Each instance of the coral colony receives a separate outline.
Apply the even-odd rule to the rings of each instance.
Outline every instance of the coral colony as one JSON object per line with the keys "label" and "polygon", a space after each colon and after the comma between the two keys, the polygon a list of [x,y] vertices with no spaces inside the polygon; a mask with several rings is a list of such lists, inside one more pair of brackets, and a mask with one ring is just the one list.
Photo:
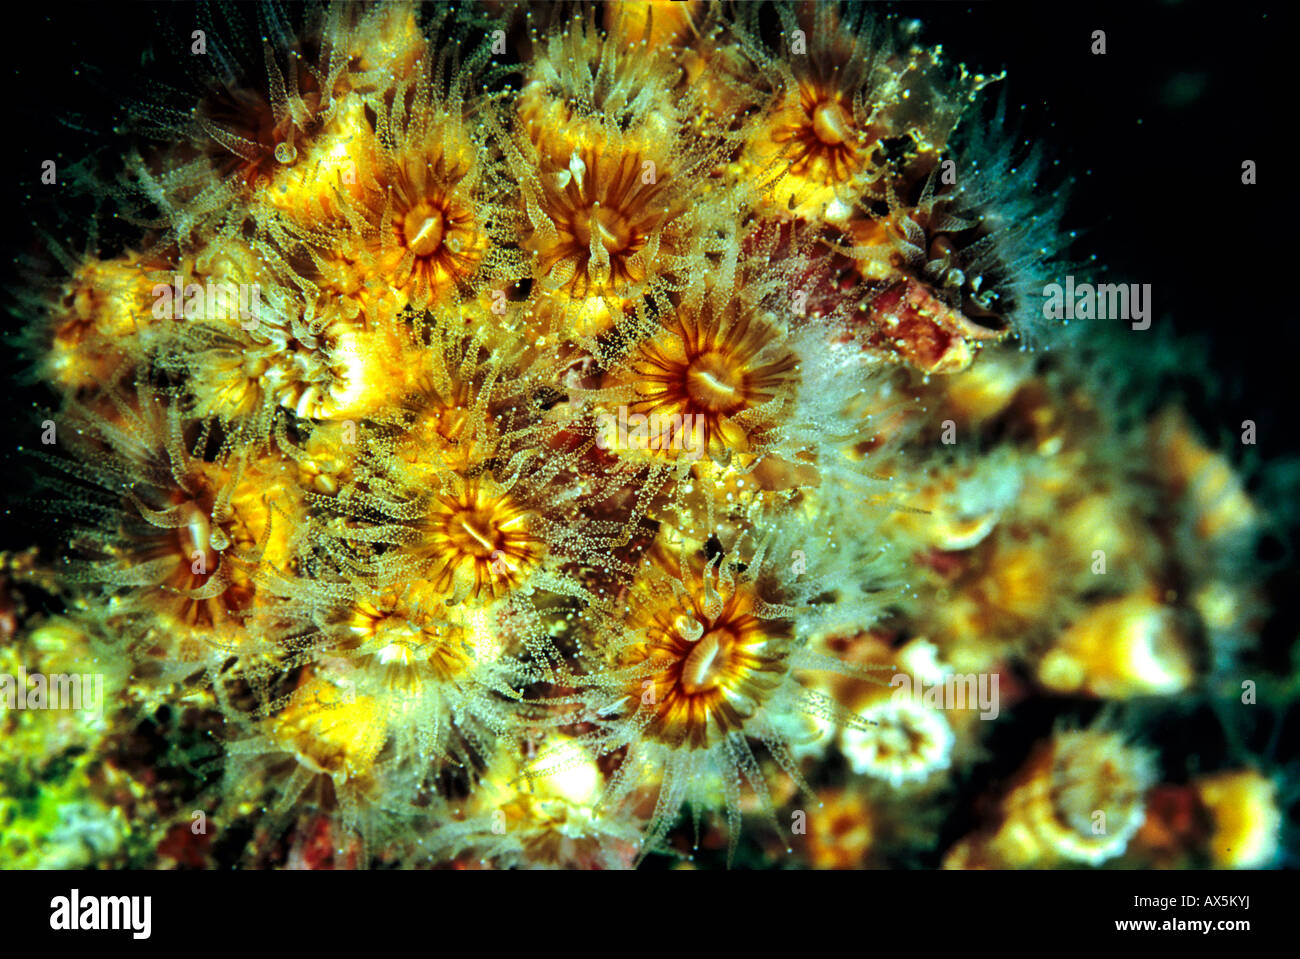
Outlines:
{"label": "coral colony", "polygon": [[[920,41],[920,24],[847,5],[665,3],[340,6],[198,10],[188,56],[201,83],[134,104],[120,130],[121,174],[97,187],[107,209],[84,247],[46,240],[58,268],[22,302],[23,345],[49,400],[25,436],[23,461],[44,479],[36,514],[52,545],[6,555],[0,864],[73,866],[852,867],[1264,866],[1277,862],[1283,813],[1276,768],[1240,754],[1200,770],[1168,764],[1135,715],[1226,687],[1230,706],[1255,694],[1239,668],[1268,610],[1246,562],[1269,517],[1178,407],[1138,409],[1100,384],[1089,318],[1112,317],[1117,342],[1159,315],[1159,290],[1099,280],[1063,253],[1066,192],[998,105],[997,84]],[[31,678],[95,676],[103,683],[96,711],[32,707]],[[1083,721],[1064,712],[1008,755],[993,740],[1029,710],[1099,703]]]}

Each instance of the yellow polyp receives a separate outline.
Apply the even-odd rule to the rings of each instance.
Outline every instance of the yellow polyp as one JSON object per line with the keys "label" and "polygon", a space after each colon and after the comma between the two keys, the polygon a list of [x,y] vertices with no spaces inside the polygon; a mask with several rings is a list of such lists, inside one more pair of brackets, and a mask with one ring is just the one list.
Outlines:
{"label": "yellow polyp", "polygon": [[501,650],[483,639],[492,634],[486,623],[466,626],[454,625],[441,619],[439,607],[421,603],[417,591],[407,589],[402,596],[370,597],[357,603],[347,616],[346,626],[358,643],[357,652],[372,657],[376,667],[390,667],[390,689],[408,694],[417,691],[424,675],[436,682],[463,680],[477,662],[493,662]]}
{"label": "yellow polyp", "polygon": [[467,804],[461,819],[481,825],[482,834],[466,844],[495,850],[495,865],[506,866],[522,861],[532,866],[626,867],[634,854],[636,833],[598,807],[604,781],[598,765],[577,740],[563,734],[551,733],[529,743],[529,756],[524,756],[514,744],[503,741],[491,756],[480,785]]}
{"label": "yellow polyp", "polygon": [[1026,377],[1026,368],[1012,356],[991,352],[982,354],[979,361],[961,373],[948,379],[944,385],[945,401],[949,409],[959,417],[959,421],[977,426],[1002,413],[1010,404]]}
{"label": "yellow polyp", "polygon": [[116,260],[92,260],[83,265],[65,284],[61,297],[50,311],[51,335],[50,349],[44,363],[51,379],[64,388],[74,390],[105,382],[111,373],[127,358],[132,341],[170,319],[170,312],[163,318],[155,317],[155,306],[160,302],[154,291],[156,286],[171,284],[171,279],[154,276],[148,266],[137,254],[128,253]]}
{"label": "yellow polyp", "polygon": [[1028,620],[1042,616],[1052,603],[1052,586],[1055,576],[1052,567],[1052,560],[1041,551],[1027,546],[1013,546],[998,551],[986,576],[979,584],[978,595],[985,604],[986,614],[993,622],[1007,618],[1017,620]]}
{"label": "yellow polyp", "polygon": [[272,736],[308,767],[344,782],[363,779],[369,775],[386,736],[380,704],[371,696],[358,696],[352,691],[327,680],[313,677],[305,680],[295,693],[289,704],[271,723]]}
{"label": "yellow polyp", "polygon": [[1047,688],[1066,693],[1083,692],[1100,697],[1122,699],[1136,696],[1177,694],[1188,688],[1195,678],[1192,653],[1177,630],[1172,612],[1163,606],[1151,591],[1141,591],[1126,597],[1103,603],[1089,611],[1062,634],[1038,665],[1038,678]]}
{"label": "yellow polyp", "polygon": [[1198,779],[1194,784],[1197,795],[1213,817],[1214,827],[1206,847],[1215,868],[1259,869],[1269,867],[1278,855],[1283,815],[1278,803],[1276,783],[1255,770],[1227,771]]}
{"label": "yellow polyp", "polygon": [[546,546],[531,530],[531,516],[506,493],[499,491],[489,482],[467,484],[460,493],[434,496],[419,524],[420,538],[411,546],[431,590],[446,595],[467,594],[471,597],[504,595],[517,586],[540,559]]}
{"label": "yellow polyp", "polygon": [[1258,613],[1260,599],[1255,590],[1247,590],[1222,581],[1215,580],[1204,584],[1192,597],[1192,603],[1203,621],[1209,629],[1226,632],[1239,628],[1245,624],[1251,616]]}
{"label": "yellow polyp", "polygon": [[444,230],[442,213],[427,203],[421,203],[408,212],[403,222],[403,233],[407,247],[417,256],[427,256],[436,251],[442,244]]}
{"label": "yellow polyp", "polygon": [[721,649],[718,636],[714,630],[699,639],[683,665],[681,682],[682,688],[691,695],[717,686],[721,665],[714,666]]}
{"label": "yellow polyp", "polygon": [[780,336],[777,329],[744,315],[737,301],[707,300],[682,304],[674,317],[663,320],[661,330],[637,345],[628,358],[605,375],[605,385],[634,391],[615,449],[652,450],[656,456],[673,459],[709,457],[724,463],[733,454],[749,453],[763,440],[765,421],[751,414],[747,423],[741,415],[767,403],[777,407],[796,387],[798,379],[794,354],[769,345]]}
{"label": "yellow polyp", "polygon": [[1002,480],[1001,488],[988,480],[989,491],[979,502],[967,503],[958,491],[965,487],[972,487],[983,479],[974,470],[953,470],[936,471],[935,477],[923,487],[908,495],[908,505],[917,511],[898,512],[888,518],[890,526],[905,534],[920,547],[951,551],[967,550],[976,547],[992,533],[1001,519],[1018,480],[1012,476]]}
{"label": "yellow polyp", "polygon": [[329,355],[336,371],[329,389],[314,405],[311,412],[316,418],[335,420],[363,419],[388,406],[394,390],[401,391],[413,366],[416,353],[400,331],[391,327],[369,330],[345,330],[336,335]]}
{"label": "yellow polyp", "polygon": [[633,0],[616,5],[605,6],[605,25],[620,42],[630,44],[643,43],[655,49],[682,42],[690,35],[692,18],[701,5],[699,0]]}
{"label": "yellow polyp", "polygon": [[727,358],[716,353],[708,353],[691,360],[687,373],[687,387],[690,397],[706,409],[722,412],[731,412],[744,402],[743,390],[744,384],[738,371],[728,362]]}
{"label": "yellow polyp", "polygon": [[827,145],[836,145],[846,142],[852,134],[850,117],[839,103],[832,101],[820,103],[815,109],[813,115],[813,128],[818,138]]}
{"label": "yellow polyp", "polygon": [[949,767],[954,739],[950,723],[942,713],[916,701],[884,699],[859,711],[857,715],[864,726],[844,729],[840,737],[840,748],[853,771],[874,778],[884,780],[898,787],[906,783],[924,782],[930,776]]}
{"label": "yellow polyp", "polygon": [[873,848],[881,838],[880,815],[859,791],[847,789],[834,789],[825,794],[824,807],[812,816],[806,840],[811,867],[821,869],[861,869],[869,864]]}
{"label": "yellow polyp", "polygon": [[[615,652],[625,669],[639,674],[644,671],[654,689],[653,702],[644,704],[650,715],[646,735],[658,742],[691,749],[711,749],[722,737],[740,727],[763,706],[763,697],[779,684],[788,650],[787,623],[765,622],[753,614],[756,598],[752,584],[726,586],[713,583],[714,572],[694,569],[685,576],[690,591],[690,607],[684,612],[677,601],[664,595],[638,597],[628,619],[625,647]],[[627,696],[644,703],[642,678],[628,682]]]}
{"label": "yellow polyp", "polygon": [[[773,182],[765,198],[773,211],[784,216],[846,220],[851,212],[853,191],[863,191],[879,174],[869,144],[853,127],[850,115],[837,99],[821,99],[821,90],[814,88],[789,94],[752,133],[743,162],[751,173],[770,168],[785,169],[785,175]],[[810,108],[805,103],[810,98],[817,104]]]}
{"label": "yellow polyp", "polygon": [[286,141],[275,148],[275,158],[281,165],[263,196],[278,210],[305,223],[317,223],[322,215],[331,218],[340,216],[339,196],[356,200],[361,196],[368,177],[372,175],[371,160],[375,149],[374,134],[366,117],[366,100],[359,95],[348,95],[338,107],[330,123],[301,150]]}
{"label": "yellow polyp", "polygon": [[1207,449],[1196,436],[1185,415],[1176,410],[1168,410],[1152,424],[1151,431],[1162,473],[1175,493],[1187,495],[1195,514],[1195,531],[1200,538],[1208,542],[1220,541],[1253,528],[1259,523],[1259,512],[1246,492],[1240,478],[1232,469],[1226,458]]}
{"label": "yellow polyp", "polygon": [[1001,804],[1002,820],[994,833],[971,837],[954,847],[944,864],[949,867],[1040,868],[1074,864],[1096,866],[1122,855],[1145,819],[1145,793],[1155,780],[1150,755],[1125,744],[1119,734],[1090,730],[1059,732],[1047,743],[1041,745],[1015,778]]}
{"label": "yellow polyp", "polygon": [[302,458],[296,461],[298,482],[300,487],[326,494],[334,494],[350,477],[359,447],[355,423],[342,422],[318,424],[305,441]]}
{"label": "yellow polyp", "polygon": [[388,77],[405,77],[417,70],[428,49],[428,42],[424,36],[414,10],[404,5],[394,4],[377,7],[371,15],[369,29],[365,34],[357,36],[349,55],[357,57],[362,71]]}

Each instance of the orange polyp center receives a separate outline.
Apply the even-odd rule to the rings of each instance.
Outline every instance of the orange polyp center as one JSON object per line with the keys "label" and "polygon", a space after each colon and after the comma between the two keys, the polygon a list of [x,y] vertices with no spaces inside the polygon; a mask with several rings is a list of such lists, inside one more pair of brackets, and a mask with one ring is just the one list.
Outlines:
{"label": "orange polyp center", "polygon": [[683,664],[680,680],[683,691],[691,695],[709,691],[717,687],[720,683],[728,659],[727,648],[733,638],[725,630],[715,629],[706,633],[699,639]]}
{"label": "orange polyp center", "polygon": [[204,575],[212,574],[218,561],[215,549],[215,541],[223,537],[213,535],[214,531],[209,517],[196,504],[191,504],[188,510],[190,517],[186,525],[177,530],[180,548],[184,564],[192,567],[192,562],[201,557],[203,562]]}
{"label": "orange polyp center", "polygon": [[467,521],[462,518],[460,525],[463,530],[486,551],[490,552],[494,547],[493,540],[488,538],[487,534],[478,530]]}
{"label": "orange polyp center", "polygon": [[508,586],[534,563],[541,549],[541,543],[529,534],[526,523],[527,514],[517,510],[506,496],[491,497],[477,490],[469,490],[458,497],[440,496],[432,506],[431,514],[421,524],[428,537],[419,546],[420,558],[428,560],[433,587],[440,591],[468,586],[476,597],[481,589]]}
{"label": "orange polyp center", "polygon": [[743,377],[725,358],[715,353],[706,353],[696,358],[691,362],[686,375],[686,385],[689,396],[704,409],[714,412],[730,413],[744,406]]}
{"label": "orange polyp center", "polygon": [[613,209],[603,207],[596,201],[589,210],[580,211],[575,218],[573,226],[575,239],[585,248],[590,248],[593,227],[600,242],[608,252],[618,252],[631,247],[634,233],[631,225],[626,218]]}
{"label": "orange polyp center", "polygon": [[455,549],[463,555],[487,560],[500,545],[501,530],[491,506],[459,506],[446,523],[445,534]]}
{"label": "orange polyp center", "polygon": [[190,520],[186,527],[190,545],[197,549],[207,551],[210,545],[211,529],[209,518],[199,509],[193,507]]}
{"label": "orange polyp center", "polygon": [[818,139],[823,143],[830,146],[838,145],[847,142],[852,134],[851,117],[837,101],[826,101],[819,104],[813,111],[813,130]]}
{"label": "orange polyp center", "polygon": [[416,256],[429,256],[441,246],[444,235],[444,221],[442,212],[427,202],[421,202],[408,212],[403,222],[403,233],[406,245]]}

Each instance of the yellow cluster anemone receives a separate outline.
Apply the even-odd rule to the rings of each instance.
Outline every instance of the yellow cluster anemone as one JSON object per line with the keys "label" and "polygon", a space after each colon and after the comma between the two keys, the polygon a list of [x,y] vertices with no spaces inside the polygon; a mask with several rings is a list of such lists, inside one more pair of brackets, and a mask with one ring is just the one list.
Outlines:
{"label": "yellow cluster anemone", "polygon": [[[773,95],[747,134],[744,165],[769,184],[764,197],[782,215],[800,218],[821,217],[832,224],[845,222],[858,202],[884,197],[895,166],[889,162],[886,141],[905,136],[913,140],[908,173],[932,163],[945,145],[965,102],[990,79],[962,73],[947,93],[937,93],[937,78],[946,70],[935,51],[902,48],[884,32],[864,27],[856,14],[842,15],[833,5],[780,6],[782,57],[773,57],[754,40],[758,24],[747,24],[745,45]],[[931,96],[920,110],[918,97]]]}
{"label": "yellow cluster anemone", "polygon": [[[734,453],[748,453],[761,446],[773,420],[779,419],[781,407],[790,403],[798,382],[798,357],[782,343],[781,330],[744,308],[743,300],[710,298],[700,303],[683,304],[654,331],[632,347],[627,356],[606,375],[603,388],[617,396],[633,430],[620,429],[613,413],[607,416],[605,448],[630,448],[656,452],[669,457],[706,456],[724,463]],[[653,435],[637,436],[636,425],[653,427]],[[628,433],[629,441],[612,434]]]}
{"label": "yellow cluster anemone", "polygon": [[[1237,756],[1156,782],[1176,755],[1145,746],[1149,718],[1238,683],[1264,631],[1268,594],[1255,562],[1272,510],[1182,411],[1113,387],[1116,370],[1141,366],[1111,332],[1054,321],[1040,300],[1072,262],[1048,158],[979,92],[997,79],[952,63],[909,22],[852,5],[782,1],[491,3],[265,5],[250,36],[232,7],[199,11],[211,56],[192,56],[198,87],[158,82],[156,100],[128,108],[120,177],[97,191],[96,226],[82,242],[61,224],[21,266],[32,278],[16,343],[38,399],[17,440],[41,478],[28,545],[0,555],[0,696],[16,695],[10,673],[97,658],[109,680],[104,718],[84,727],[0,714],[0,826],[19,795],[81,802],[105,834],[96,864],[188,864],[628,868],[661,853],[706,866],[739,859],[745,819],[764,818],[741,862],[843,868],[911,863],[1028,868],[1203,860],[1230,867],[1277,863],[1285,786]],[[0,844],[0,864],[94,859],[45,841]],[[175,820],[177,795],[206,808],[222,837],[190,839]],[[117,826],[169,805],[157,847],[123,842]],[[150,761],[116,762],[147,737]],[[954,842],[937,823],[970,822]]]}
{"label": "yellow cluster anemone", "polygon": [[788,623],[765,623],[754,615],[755,597],[751,590],[726,590],[726,598],[712,586],[703,572],[684,603],[646,605],[631,617],[626,629],[640,640],[621,655],[620,666],[634,676],[628,695],[645,706],[649,718],[641,734],[666,746],[704,749],[745,728],[787,672]]}
{"label": "yellow cluster anemone", "polygon": [[495,595],[517,585],[542,552],[543,544],[530,528],[528,512],[506,493],[483,483],[470,483],[457,493],[434,496],[418,525],[420,536],[415,552],[423,565],[421,578],[437,592],[477,597],[482,591]]}
{"label": "yellow cluster anemone", "polygon": [[[520,746],[507,742],[495,748],[472,797],[433,838],[433,848],[455,853],[466,865],[485,864],[496,866],[527,865],[534,868],[627,868],[633,861],[639,837],[636,827],[601,811],[598,806],[605,778],[598,764],[574,739],[561,733],[542,735],[534,730]],[[531,757],[546,756],[546,768],[539,770]]]}
{"label": "yellow cluster anemone", "polygon": [[272,737],[290,751],[308,768],[326,775],[340,783],[365,779],[369,776],[386,737],[379,702],[371,696],[357,696],[354,690],[329,681],[305,675],[286,708],[279,713],[272,724]]}
{"label": "yellow cluster anemone", "polygon": [[601,132],[575,147],[561,163],[538,156],[540,189],[534,201],[541,215],[532,221],[533,232],[525,241],[525,249],[533,255],[534,279],[544,287],[579,301],[609,297],[619,301],[628,299],[685,252],[683,241],[688,234],[687,207],[677,181],[678,173],[658,147]]}
{"label": "yellow cluster anemone", "polygon": [[949,853],[947,865],[959,867],[981,864],[996,867],[1098,865],[1122,854],[1145,820],[1145,795],[1157,779],[1151,753],[1126,744],[1121,733],[1092,729],[1059,732],[1035,751],[1002,801],[1002,822],[993,834],[963,841]]}
{"label": "yellow cluster anemone", "polygon": [[213,630],[222,623],[239,620],[250,608],[256,589],[257,570],[284,568],[296,544],[296,527],[303,515],[291,496],[295,485],[282,464],[274,460],[209,462],[188,452],[176,408],[145,389],[131,401],[114,396],[121,422],[115,425],[83,409],[79,414],[79,443],[99,457],[102,472],[91,477],[102,484],[106,523],[79,533],[77,543],[94,558],[81,572],[89,579],[133,592],[136,604],[157,604],[169,610],[174,624]]}
{"label": "yellow cluster anemone", "polygon": [[129,365],[131,341],[144,335],[154,323],[149,307],[152,302],[151,292],[155,284],[148,261],[138,254],[129,252],[120,258],[104,261],[93,259],[81,265],[58,293],[58,303],[49,311],[48,352],[43,362],[45,377],[68,394],[84,393],[110,381]]}

